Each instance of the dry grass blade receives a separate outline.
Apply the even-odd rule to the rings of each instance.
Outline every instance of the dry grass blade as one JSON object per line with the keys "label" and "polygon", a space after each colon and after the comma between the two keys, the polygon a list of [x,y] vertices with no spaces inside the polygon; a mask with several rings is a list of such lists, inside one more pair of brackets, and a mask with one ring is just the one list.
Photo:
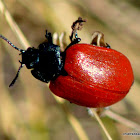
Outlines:
{"label": "dry grass blade", "polygon": [[[2,74],[1,77],[1,79],[3,79],[0,85],[1,92],[0,95],[1,102],[0,109],[0,116],[1,128],[3,125],[3,132],[8,135],[9,135],[15,139],[21,134],[24,134],[23,138],[21,135],[21,139],[29,136],[29,132],[27,128],[26,122],[23,120],[23,116],[20,113],[20,112],[14,102],[9,93],[8,89],[7,89],[5,84],[4,81],[4,75]],[[1,64],[3,60],[2,59],[3,54],[0,50],[0,57],[1,55],[0,64]],[[2,73],[4,73],[5,72],[1,69],[0,68],[0,73]],[[19,128],[19,124],[20,126],[20,131]],[[18,131],[18,135],[17,133]]]}
{"label": "dry grass blade", "polygon": [[107,110],[106,109],[105,114],[112,119],[125,125],[129,127],[135,129],[133,130],[137,130],[140,131],[140,125],[135,123],[136,122],[133,122],[115,113],[109,110]]}
{"label": "dry grass blade", "polygon": [[70,111],[66,105],[64,104],[64,100],[63,100],[60,98],[54,95],[53,95],[56,100],[61,106],[61,108],[65,111],[67,118],[69,122],[73,128],[79,139],[80,140],[89,140],[89,139],[86,133],[78,120]]}
{"label": "dry grass blade", "polygon": [[104,125],[96,111],[92,108],[89,108],[89,112],[90,110],[92,115],[93,114],[92,116],[94,116],[98,122],[105,134],[108,139],[108,140],[112,140],[111,136],[110,135]]}

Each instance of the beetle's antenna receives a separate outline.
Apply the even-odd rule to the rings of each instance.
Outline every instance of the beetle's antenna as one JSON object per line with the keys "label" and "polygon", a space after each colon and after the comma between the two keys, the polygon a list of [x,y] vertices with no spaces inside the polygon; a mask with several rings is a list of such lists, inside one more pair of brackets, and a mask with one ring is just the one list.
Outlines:
{"label": "beetle's antenna", "polygon": [[2,35],[0,33],[0,38],[2,38],[4,40],[10,45],[17,50],[23,53],[24,52],[26,52],[24,50],[20,49],[17,47],[15,45]]}
{"label": "beetle's antenna", "polygon": [[22,64],[23,63],[19,61],[21,64],[16,75],[15,77],[9,86],[9,87],[13,86],[17,79],[20,71],[21,69],[24,65],[25,64]]}

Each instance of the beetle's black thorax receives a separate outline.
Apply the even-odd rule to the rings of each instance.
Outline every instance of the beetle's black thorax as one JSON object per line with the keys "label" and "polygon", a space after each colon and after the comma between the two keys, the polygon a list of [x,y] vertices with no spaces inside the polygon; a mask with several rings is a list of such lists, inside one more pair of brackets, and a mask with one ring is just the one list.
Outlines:
{"label": "beetle's black thorax", "polygon": [[40,44],[38,48],[38,49],[31,47],[33,48],[29,48],[24,52],[22,54],[22,63],[25,64],[28,69],[32,69],[32,71],[31,71],[34,77],[44,82],[48,82],[53,79],[54,79],[60,74],[62,67],[62,62],[61,58],[60,47],[51,43],[45,42],[41,44]]}

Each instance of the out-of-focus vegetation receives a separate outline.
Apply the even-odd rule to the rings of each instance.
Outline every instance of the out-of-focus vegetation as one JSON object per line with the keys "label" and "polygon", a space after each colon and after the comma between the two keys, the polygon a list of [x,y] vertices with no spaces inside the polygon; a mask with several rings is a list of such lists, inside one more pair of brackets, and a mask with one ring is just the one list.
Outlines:
{"label": "out-of-focus vegetation", "polygon": [[[135,81],[129,93],[125,99],[116,104],[111,106],[110,109],[137,124],[140,124],[140,67],[140,25],[139,27],[140,19],[139,17],[140,13],[140,2],[137,0],[125,0],[121,1],[115,0],[97,0],[99,1],[91,0],[38,0],[3,0],[3,2],[17,24],[32,46],[36,47],[44,40],[45,30],[47,29],[52,33],[56,32],[60,34],[65,31],[66,33],[66,42],[69,43],[69,36],[71,32],[71,24],[80,16],[87,20],[83,28],[79,33],[79,37],[81,37],[83,43],[84,42],[90,43],[92,33],[95,31],[100,31],[104,33],[106,41],[110,44],[112,48],[125,54],[129,59],[132,65],[135,77]],[[0,40],[0,140],[54,140],[58,139],[65,140],[79,140],[77,133],[70,124],[67,112],[64,107],[66,105],[70,112],[78,119],[86,134],[89,140],[102,140],[106,139],[96,120],[91,118],[87,113],[86,108],[73,104],[71,104],[66,100],[63,107],[59,104],[55,100],[46,84],[37,80],[31,75],[30,70],[28,70],[24,67],[21,71],[19,78],[13,87],[9,88],[7,87],[13,79],[19,66],[18,60],[20,59],[19,53],[6,43]],[[110,134],[113,139],[132,140],[137,140],[138,136],[123,136],[123,133],[128,132],[137,132],[137,131],[117,121],[114,121],[105,115],[102,119]],[[22,44],[10,26],[2,13],[2,8],[0,4],[0,34],[2,34],[14,43],[18,47],[23,48]]]}

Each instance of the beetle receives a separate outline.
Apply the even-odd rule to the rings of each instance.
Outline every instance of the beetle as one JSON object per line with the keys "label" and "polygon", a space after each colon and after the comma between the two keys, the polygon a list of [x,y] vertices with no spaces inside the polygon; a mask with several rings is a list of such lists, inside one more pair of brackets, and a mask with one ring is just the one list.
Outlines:
{"label": "beetle", "polygon": [[[51,33],[46,32],[46,41],[40,44],[37,49],[33,47],[29,47],[26,51],[18,48],[14,45],[6,38],[0,34],[0,37],[9,43],[13,47],[21,52],[22,57],[22,61],[20,61],[21,65],[19,68],[16,76],[10,85],[11,86],[14,84],[19,74],[20,69],[26,64],[27,69],[31,69],[31,72],[34,77],[39,80],[46,83],[50,82],[49,88],[54,94],[67,100],[71,102],[82,106],[91,107],[104,107],[109,106],[119,101],[125,97],[129,91],[132,84],[134,80],[133,71],[130,63],[126,56],[119,52],[115,50],[111,49],[109,45],[104,43],[104,38],[100,36],[100,41],[97,36],[93,39],[91,44],[78,43],[82,40],[77,36],[77,30],[79,30],[82,25],[81,23],[86,21],[80,18],[74,22],[72,28],[72,33],[70,37],[71,43],[67,47],[64,52],[60,52],[60,46],[53,44],[52,39]],[[103,43],[105,45],[99,45]]]}

